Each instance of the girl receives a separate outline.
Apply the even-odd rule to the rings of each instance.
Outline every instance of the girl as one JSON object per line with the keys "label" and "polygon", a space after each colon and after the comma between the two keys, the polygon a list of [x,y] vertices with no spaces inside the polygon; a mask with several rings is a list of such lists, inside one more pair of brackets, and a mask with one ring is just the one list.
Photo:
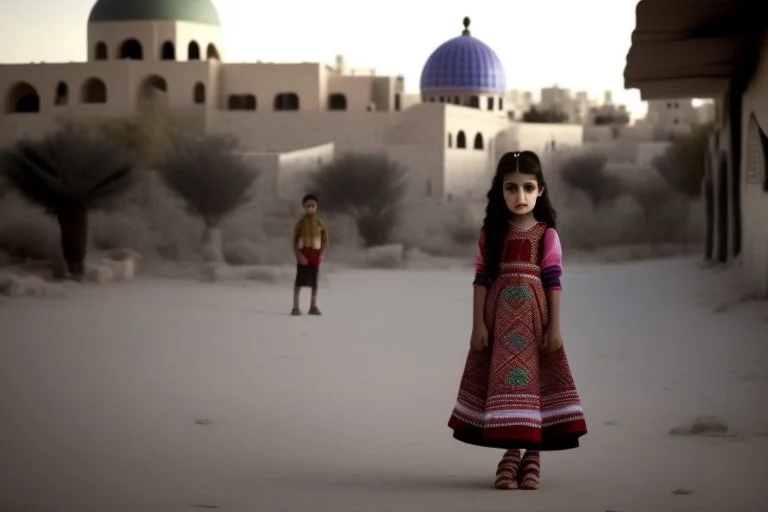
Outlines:
{"label": "girl", "polygon": [[500,160],[489,192],[485,218],[478,245],[474,286],[473,325],[470,348],[455,407],[449,423],[457,440],[474,445],[507,449],[497,467],[495,487],[501,489],[539,489],[540,451],[569,449],[579,446],[578,438],[586,433],[586,424],[580,400],[566,358],[560,326],[560,278],[562,274],[561,249],[555,226],[556,213],[550,203],[540,161],[534,152],[506,153]]}

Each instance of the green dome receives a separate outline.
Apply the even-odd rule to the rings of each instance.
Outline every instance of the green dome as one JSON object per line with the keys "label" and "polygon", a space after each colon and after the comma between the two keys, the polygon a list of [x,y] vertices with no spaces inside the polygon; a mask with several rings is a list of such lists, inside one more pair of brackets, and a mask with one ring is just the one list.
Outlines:
{"label": "green dome", "polygon": [[134,21],[184,21],[219,26],[220,22],[216,9],[211,0],[98,0],[90,12],[89,22]]}

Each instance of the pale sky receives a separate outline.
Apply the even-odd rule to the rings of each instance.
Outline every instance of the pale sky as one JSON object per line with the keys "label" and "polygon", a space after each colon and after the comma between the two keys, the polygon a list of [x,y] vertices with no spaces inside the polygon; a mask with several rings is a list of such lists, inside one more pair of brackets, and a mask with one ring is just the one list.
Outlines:
{"label": "pale sky", "polygon": [[[615,102],[625,103],[635,117],[645,115],[637,90],[627,91],[623,89],[623,71],[634,25],[636,0],[514,0],[486,2],[447,0],[436,2],[411,0],[393,0],[377,3],[325,0],[321,2],[305,0],[256,1],[246,0],[214,0],[226,35],[224,60],[230,62],[320,62],[332,64],[337,54],[345,55],[348,66],[355,68],[375,68],[380,75],[405,75],[406,92],[418,92],[421,68],[432,51],[444,41],[461,33],[463,16],[470,16],[472,34],[493,48],[505,66],[508,88],[538,91],[542,87],[554,85],[588,91],[591,97],[601,98],[605,90],[613,91]],[[94,0],[27,0],[0,3],[0,31],[4,44],[0,46],[0,63],[83,61],[86,56],[86,22]]]}

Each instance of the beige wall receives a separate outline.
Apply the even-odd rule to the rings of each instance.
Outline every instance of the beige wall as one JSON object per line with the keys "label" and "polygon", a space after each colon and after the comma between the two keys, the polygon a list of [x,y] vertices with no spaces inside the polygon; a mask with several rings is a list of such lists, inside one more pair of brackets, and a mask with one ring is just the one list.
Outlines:
{"label": "beige wall", "polygon": [[[750,114],[754,113],[758,122],[764,133],[768,133],[768,37],[763,42],[758,68],[742,100],[742,154],[741,163],[742,205],[742,259],[746,276],[758,292],[764,296],[768,294],[768,221],[768,193],[765,189],[766,181],[766,162],[759,145],[753,143],[748,135]],[[756,174],[754,181],[746,179],[753,174]]]}
{"label": "beige wall", "polygon": [[187,22],[161,21],[128,21],[124,22],[96,22],[88,24],[88,61],[97,61],[97,43],[104,43],[107,48],[107,60],[120,60],[121,49],[126,41],[134,39],[140,43],[142,51],[142,59],[148,61],[160,61],[163,57],[163,47],[165,43],[172,43],[174,51],[174,60],[185,61],[191,60],[189,52],[190,42],[197,46],[200,59],[205,60],[209,55],[209,45],[213,48],[212,53],[219,58],[223,58],[223,30],[219,27]]}
{"label": "beige wall", "polygon": [[210,113],[208,124],[208,133],[219,134],[230,134],[238,138],[244,147],[255,151],[280,152],[321,145],[334,141],[337,152],[358,151],[368,151],[382,148],[387,133],[393,122],[393,114],[370,112],[246,112],[215,111]]}
{"label": "beige wall", "polygon": [[432,145],[416,145],[412,144],[402,145],[395,144],[386,146],[385,151],[388,157],[404,166],[408,170],[407,179],[408,188],[407,192],[408,198],[433,198],[438,201],[446,196],[445,179],[443,152],[441,148],[437,148]]}
{"label": "beige wall", "polygon": [[333,160],[335,152],[334,143],[279,154],[279,161],[278,187],[277,194],[280,199],[296,202],[307,193],[311,176],[320,168]]}
{"label": "beige wall", "polygon": [[563,149],[582,146],[583,134],[583,126],[575,124],[523,123],[517,123],[517,137],[520,149],[533,151],[540,155],[550,151],[548,147],[551,142],[555,142],[555,150]]}

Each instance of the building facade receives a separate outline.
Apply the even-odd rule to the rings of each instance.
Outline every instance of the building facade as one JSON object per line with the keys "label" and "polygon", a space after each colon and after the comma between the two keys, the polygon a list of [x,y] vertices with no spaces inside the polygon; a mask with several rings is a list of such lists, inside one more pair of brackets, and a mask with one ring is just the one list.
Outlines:
{"label": "building facade", "polygon": [[707,229],[706,258],[718,263],[739,262],[749,285],[762,296],[768,296],[768,205],[768,176],[766,172],[768,156],[768,23],[759,2],[748,0],[733,0],[726,2],[706,0],[669,9],[669,3],[662,0],[641,0],[637,7],[637,23],[625,71],[625,87],[640,89],[643,99],[668,101],[675,98],[711,98],[715,100],[715,128],[710,138],[706,175],[702,186],[706,207]]}
{"label": "building facade", "polygon": [[419,99],[405,98],[403,78],[348,70],[341,59],[333,66],[317,63],[227,63],[223,33],[215,6],[208,0],[97,0],[88,19],[88,60],[84,62],[0,65],[0,89],[4,107],[0,115],[0,145],[10,144],[22,137],[38,137],[55,128],[65,118],[104,118],[135,115],[144,101],[161,106],[175,122],[186,129],[209,134],[225,134],[236,137],[248,159],[268,167],[266,183],[274,193],[288,198],[301,188],[297,181],[336,154],[351,151],[384,153],[409,168],[410,192],[413,196],[434,198],[473,197],[484,192],[496,161],[502,152],[523,147],[542,152],[554,140],[564,146],[581,144],[581,126],[530,125],[511,122],[505,112],[506,76],[497,54],[470,33],[468,18],[460,35],[440,45],[425,62]]}

